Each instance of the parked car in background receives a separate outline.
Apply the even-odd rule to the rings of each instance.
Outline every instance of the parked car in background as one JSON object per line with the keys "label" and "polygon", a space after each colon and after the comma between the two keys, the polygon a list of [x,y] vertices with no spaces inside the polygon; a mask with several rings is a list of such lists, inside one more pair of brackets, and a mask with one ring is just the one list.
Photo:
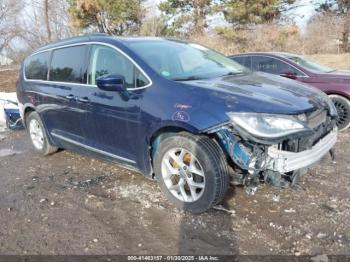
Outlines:
{"label": "parked car in background", "polygon": [[323,92],[294,81],[262,73],[252,73],[242,66],[221,54],[197,44],[159,38],[121,38],[105,35],[90,35],[61,41],[42,47],[25,59],[21,69],[17,89],[20,111],[34,148],[43,155],[51,154],[62,148],[90,154],[109,160],[141,173],[150,178],[155,178],[168,199],[181,209],[197,212],[202,212],[219,203],[225,195],[232,175],[242,177],[247,189],[256,189],[256,184],[262,177],[276,185],[296,181],[307,169],[331,150],[337,139],[336,110],[332,102]]}
{"label": "parked car in background", "polygon": [[302,56],[288,53],[272,52],[270,53],[249,53],[230,56],[230,58],[253,71],[260,71],[285,77],[311,85],[325,92],[333,101],[337,109],[339,117],[337,123],[339,130],[344,130],[350,127],[350,71],[336,70],[320,64]]}

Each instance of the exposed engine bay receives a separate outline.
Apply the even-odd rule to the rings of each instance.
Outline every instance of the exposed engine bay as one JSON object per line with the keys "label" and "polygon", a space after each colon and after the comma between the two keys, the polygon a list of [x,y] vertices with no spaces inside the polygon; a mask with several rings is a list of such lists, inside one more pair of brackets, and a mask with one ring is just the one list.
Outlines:
{"label": "exposed engine bay", "polygon": [[336,144],[337,136],[337,130],[334,117],[328,116],[326,110],[318,110],[305,115],[309,127],[311,131],[307,133],[294,134],[279,140],[266,140],[244,133],[242,129],[237,128],[232,124],[228,124],[213,131],[219,143],[225,151],[229,159],[234,170],[234,172],[232,180],[234,184],[243,184],[246,188],[247,193],[254,194],[260,181],[279,187],[285,187],[298,184],[302,176],[306,174],[309,167],[316,163],[329,152],[334,160],[334,153],[331,148]]}

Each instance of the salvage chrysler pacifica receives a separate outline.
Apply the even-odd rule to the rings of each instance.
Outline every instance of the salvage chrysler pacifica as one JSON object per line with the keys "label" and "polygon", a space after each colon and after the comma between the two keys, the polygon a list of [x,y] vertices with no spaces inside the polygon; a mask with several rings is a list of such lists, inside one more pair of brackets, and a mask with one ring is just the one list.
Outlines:
{"label": "salvage chrysler pacifica", "polygon": [[61,41],[42,47],[26,58],[21,68],[17,89],[21,115],[35,150],[44,155],[52,154],[60,148],[91,154],[119,164],[157,180],[166,197],[179,208],[195,212],[203,212],[220,202],[224,197],[230,182],[243,184],[250,193],[254,192],[258,183],[264,181],[276,186],[285,186],[295,183],[305,174],[308,167],[314,164],[332,149],[337,139],[337,111],[327,95],[312,87],[284,78],[260,72],[254,73],[221,54],[200,45],[176,40],[159,38],[120,38],[104,35],[89,35]]}

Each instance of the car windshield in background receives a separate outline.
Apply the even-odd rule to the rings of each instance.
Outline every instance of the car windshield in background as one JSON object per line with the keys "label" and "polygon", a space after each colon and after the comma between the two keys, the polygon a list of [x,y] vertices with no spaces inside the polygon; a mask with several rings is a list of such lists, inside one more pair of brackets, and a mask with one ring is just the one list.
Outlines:
{"label": "car windshield in background", "polygon": [[305,68],[318,73],[328,73],[334,71],[334,69],[328,67],[323,65],[321,65],[313,61],[302,57],[296,56],[292,56],[287,58],[289,59],[303,67],[305,67]]}
{"label": "car windshield in background", "polygon": [[165,78],[177,81],[193,80],[218,77],[228,75],[234,75],[249,71],[249,70],[221,54],[200,45],[192,43],[188,43],[172,40],[155,40],[151,41],[129,42],[129,47],[141,57],[148,65]]}

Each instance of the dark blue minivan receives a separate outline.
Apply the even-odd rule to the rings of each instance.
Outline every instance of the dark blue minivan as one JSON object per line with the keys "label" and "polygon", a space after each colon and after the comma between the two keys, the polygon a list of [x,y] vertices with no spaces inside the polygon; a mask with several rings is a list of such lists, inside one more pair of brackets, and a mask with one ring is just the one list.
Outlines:
{"label": "dark blue minivan", "polygon": [[98,34],[68,39],[44,46],[26,58],[22,66],[17,91],[21,115],[36,151],[46,156],[62,148],[76,151],[109,160],[141,173],[147,177],[156,179],[168,199],[181,209],[197,212],[202,212],[217,204],[223,199],[230,183],[243,184],[251,194],[262,180],[276,186],[284,186],[296,183],[309,167],[319,160],[332,149],[337,139],[337,130],[336,126],[337,112],[327,95],[316,89],[288,79],[264,73],[252,72],[221,54],[198,44],[163,38],[122,38]]}

